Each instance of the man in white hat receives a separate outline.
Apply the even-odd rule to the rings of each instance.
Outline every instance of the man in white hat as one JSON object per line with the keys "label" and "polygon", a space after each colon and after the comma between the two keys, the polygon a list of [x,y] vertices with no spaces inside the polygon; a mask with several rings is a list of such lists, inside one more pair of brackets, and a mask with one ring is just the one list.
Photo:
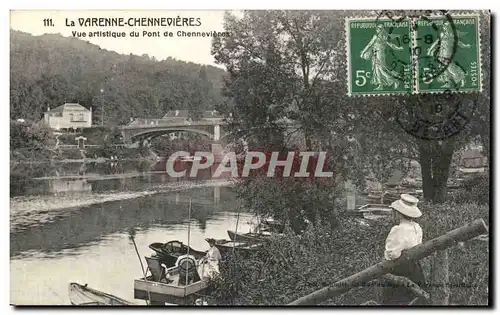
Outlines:
{"label": "man in white hat", "polygon": [[[391,205],[393,209],[393,217],[399,224],[392,228],[386,240],[384,256],[385,260],[394,260],[400,257],[402,251],[413,247],[421,243],[423,234],[422,229],[415,219],[420,217],[422,214],[417,205],[419,201],[416,197],[406,194],[402,194],[399,200],[394,201]],[[391,273],[395,275],[406,277],[418,285],[423,285],[426,281],[419,261],[409,261],[394,269]],[[405,288],[392,287],[390,283],[384,292],[384,304],[407,304],[415,297],[410,291]]]}

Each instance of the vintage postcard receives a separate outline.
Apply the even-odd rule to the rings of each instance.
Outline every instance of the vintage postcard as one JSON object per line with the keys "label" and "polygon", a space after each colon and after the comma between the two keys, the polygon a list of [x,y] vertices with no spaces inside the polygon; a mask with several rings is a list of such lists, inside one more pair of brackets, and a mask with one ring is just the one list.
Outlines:
{"label": "vintage postcard", "polygon": [[491,50],[491,12],[487,10],[421,10],[238,10],[216,11],[123,10],[11,10],[10,18],[10,304],[16,306],[65,305],[82,306],[283,306],[287,305],[342,306],[491,306],[490,272]]}

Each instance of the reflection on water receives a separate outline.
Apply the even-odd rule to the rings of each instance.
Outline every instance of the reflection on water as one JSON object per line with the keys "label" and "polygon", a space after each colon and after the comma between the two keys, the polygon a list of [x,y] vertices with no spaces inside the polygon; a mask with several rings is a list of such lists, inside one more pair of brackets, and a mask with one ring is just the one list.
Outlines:
{"label": "reflection on water", "polygon": [[[110,234],[126,232],[129,227],[134,227],[144,230],[154,226],[168,228],[184,222],[188,217],[188,204],[189,192],[193,193],[194,199],[191,215],[193,222],[197,224],[202,231],[206,229],[206,223],[209,217],[216,216],[218,212],[234,212],[235,203],[230,199],[217,204],[211,199],[204,196],[208,194],[213,194],[212,190],[226,190],[230,188],[215,188],[196,190],[170,194],[161,194],[121,201],[104,203],[81,208],[65,209],[58,211],[50,219],[40,222],[43,217],[49,215],[48,210],[35,213],[30,212],[30,216],[37,216],[38,221],[25,223],[11,234],[11,256],[19,255],[25,251],[35,250],[41,253],[48,253],[55,252],[70,248],[77,248],[105,237]],[[14,216],[11,224],[20,225]],[[177,203],[174,198],[178,198]]]}
{"label": "reflection on water", "polygon": [[92,191],[92,184],[85,179],[69,180],[61,179],[49,180],[49,192],[55,195],[59,194],[74,193],[87,193]]}
{"label": "reflection on water", "polygon": [[[227,229],[235,229],[238,203],[234,194],[223,182],[210,180],[210,170],[205,173],[201,172],[195,183],[169,177],[163,172],[156,172],[132,163],[118,163],[122,165],[117,173],[112,173],[106,165],[79,164],[32,167],[23,171],[18,167],[11,175],[11,206],[10,213],[11,229],[10,234],[11,304],[68,304],[67,283],[75,281],[133,301],[133,279],[141,275],[140,265],[126,231],[131,227],[136,229],[136,242],[141,256],[150,255],[149,243],[164,242],[175,239],[187,242],[188,224],[191,230],[190,241],[192,247],[201,250],[209,249],[205,237],[227,238]],[[249,214],[242,213],[238,225],[239,231],[249,231],[251,218]],[[192,198],[191,220],[188,221],[189,198]]]}

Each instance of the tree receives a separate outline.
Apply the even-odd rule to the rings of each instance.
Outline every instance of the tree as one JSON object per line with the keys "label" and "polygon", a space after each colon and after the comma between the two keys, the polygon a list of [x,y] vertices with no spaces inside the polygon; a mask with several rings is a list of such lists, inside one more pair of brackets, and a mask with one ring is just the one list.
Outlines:
{"label": "tree", "polygon": [[51,145],[52,137],[52,131],[45,126],[41,125],[31,122],[23,122],[11,121],[10,128],[10,144],[11,150],[21,149],[26,148],[35,151],[39,151],[47,149],[48,146]]}
{"label": "tree", "polygon": [[[388,161],[401,162],[411,159],[418,160],[421,166],[424,198],[435,203],[441,203],[446,200],[447,192],[447,184],[453,154],[479,136],[485,144],[485,149],[489,151],[490,78],[491,69],[489,58],[490,46],[483,43],[490,43],[490,19],[489,12],[481,12],[481,37],[483,42],[482,69],[484,90],[479,93],[457,93],[427,94],[399,96],[384,96],[368,98],[357,98],[352,108],[357,119],[355,130],[362,134],[363,140],[361,153],[362,159],[366,161],[376,156]],[[419,119],[415,113],[437,121],[444,120],[444,116],[438,116],[451,113],[444,110],[440,115],[432,111],[439,107],[452,107],[456,105],[469,114],[469,121],[459,133],[442,139],[425,139],[403,129],[405,119],[414,122]],[[381,171],[378,176],[382,178],[385,171]],[[346,60],[344,55],[341,60]]]}
{"label": "tree", "polygon": [[[225,94],[234,101],[234,108],[226,107],[226,111],[232,110],[235,126],[269,142],[269,135],[282,133],[283,127],[278,121],[284,117],[292,118],[300,124],[302,129],[309,139],[307,146],[311,149],[312,139],[316,140],[316,148],[336,148],[348,138],[357,139],[346,143],[355,163],[338,164],[339,168],[361,185],[366,174],[374,174],[382,183],[396,167],[406,172],[409,160],[414,159],[421,163],[424,198],[436,202],[444,202],[446,195],[446,187],[453,153],[478,135],[482,135],[483,142],[489,143],[489,107],[489,60],[483,61],[484,84],[486,88],[482,93],[472,94],[455,93],[369,97],[348,97],[344,73],[346,58],[345,52],[344,19],[351,12],[309,11],[248,11],[240,20],[229,14],[225,16],[225,26],[234,36],[214,40],[212,50],[217,61],[227,67],[228,75],[225,84]],[[476,108],[468,124],[458,135],[434,141],[422,139],[405,131],[401,122],[406,118],[414,118],[410,109],[416,107],[422,111],[434,108],[438,105],[459,103]],[[489,14],[483,12],[481,26],[483,42],[489,42]],[[489,47],[485,47],[483,54],[488,56]]]}
{"label": "tree", "polygon": [[220,88],[224,71],[216,67],[199,65],[171,59],[159,61],[147,56],[122,55],[101,49],[97,46],[81,40],[50,34],[35,37],[29,34],[11,30],[10,36],[11,85],[10,89],[11,119],[21,118],[35,120],[40,120],[48,106],[54,108],[66,102],[77,102],[88,108],[93,107],[94,121],[99,124],[104,109],[104,123],[115,125],[132,117],[162,117],[168,108],[189,110],[187,101],[198,97],[197,103],[192,105],[198,110],[206,109],[210,104],[216,104],[221,101]]}
{"label": "tree", "polygon": [[[325,112],[329,112],[329,118],[335,114],[341,114],[333,100],[325,97],[325,92],[330,86],[321,83],[334,76],[336,66],[334,61],[341,32],[334,30],[340,18],[325,11],[247,11],[241,20],[226,13],[225,20],[225,29],[231,31],[234,36],[214,39],[212,51],[217,62],[226,66],[229,75],[225,83],[225,95],[233,100],[235,108],[226,110],[232,110],[233,116],[243,130],[266,142],[270,142],[269,137],[281,134],[284,127],[280,120],[285,117],[293,119],[299,123],[307,137],[307,147],[311,147],[310,140],[319,129],[314,126],[319,124],[318,120]],[[336,97],[332,92],[329,97]],[[250,130],[257,126],[258,130]]]}
{"label": "tree", "polygon": [[[284,132],[290,119],[300,125],[293,133],[306,134],[306,146],[327,152],[327,166],[335,174],[327,183],[316,181],[301,183],[276,178],[252,177],[237,187],[247,206],[260,215],[272,215],[290,223],[295,231],[303,229],[305,220],[315,223],[319,219],[335,225],[334,210],[334,201],[349,159],[351,143],[345,139],[351,129],[347,128],[349,118],[345,109],[345,98],[338,93],[339,83],[335,81],[338,65],[335,61],[342,31],[341,17],[321,11],[247,11],[241,20],[229,14],[225,14],[225,27],[233,36],[214,39],[212,51],[217,62],[224,65],[228,72],[225,82],[224,95],[233,102],[220,107],[226,114],[232,113],[233,130],[247,139],[250,149],[258,147],[268,150],[287,150],[291,145]],[[281,198],[276,200],[278,194]]]}

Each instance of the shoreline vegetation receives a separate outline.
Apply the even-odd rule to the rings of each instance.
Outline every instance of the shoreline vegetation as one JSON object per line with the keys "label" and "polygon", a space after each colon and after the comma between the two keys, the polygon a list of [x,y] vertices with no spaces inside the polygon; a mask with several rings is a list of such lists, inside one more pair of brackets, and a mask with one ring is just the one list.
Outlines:
{"label": "shoreline vegetation", "polygon": [[[358,272],[379,262],[383,256],[385,239],[394,223],[387,219],[382,219],[367,226],[357,224],[343,214],[345,210],[336,206],[334,229],[324,220],[318,220],[316,224],[308,224],[301,233],[294,231],[293,226],[289,224],[283,235],[272,236],[260,252],[250,257],[231,256],[221,267],[221,276],[212,282],[212,298],[222,305],[283,305]],[[489,251],[488,235],[455,245],[447,250],[449,265],[447,284],[436,282],[433,267],[433,259],[436,254],[421,260],[426,279],[426,285],[421,288],[432,294],[446,286],[450,292],[449,305],[488,305]],[[419,221],[424,231],[424,242],[482,217],[489,226],[489,175],[484,173],[472,176],[462,184],[460,189],[450,193],[446,202],[438,205],[423,201],[419,206],[424,215]],[[371,300],[378,301],[383,287],[368,285],[357,287],[335,298],[320,304],[326,305],[359,305]],[[265,200],[270,196],[259,196]],[[471,185],[477,189],[472,190]]]}

